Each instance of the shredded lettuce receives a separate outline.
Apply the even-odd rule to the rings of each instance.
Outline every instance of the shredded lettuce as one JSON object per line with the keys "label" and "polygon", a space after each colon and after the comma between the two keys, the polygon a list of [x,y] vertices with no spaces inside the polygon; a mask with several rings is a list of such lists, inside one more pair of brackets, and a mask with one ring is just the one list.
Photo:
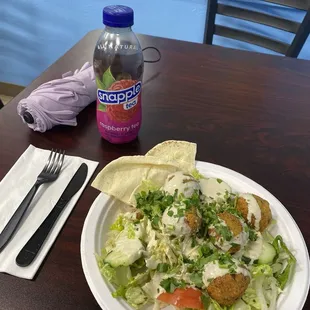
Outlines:
{"label": "shredded lettuce", "polygon": [[144,246],[140,239],[142,239],[145,233],[145,219],[137,219],[137,213],[128,212],[123,214],[119,215],[115,221],[111,226],[108,235],[108,239],[105,245],[105,256],[101,255],[101,259],[104,263],[108,263],[111,267],[115,268],[121,266],[128,266],[132,264],[136,261],[141,257],[144,250]]}
{"label": "shredded lettuce", "polygon": [[115,284],[119,284],[116,282],[118,282],[116,278],[116,273],[115,268],[112,267],[108,264],[103,264],[100,269],[100,272],[104,278],[105,278],[110,282]]}
{"label": "shredded lettuce", "polygon": [[274,247],[277,253],[277,258],[275,264],[282,264],[283,268],[277,272],[275,273],[275,277],[277,280],[282,291],[284,289],[290,278],[294,270],[296,263],[296,259],[294,256],[287,247],[282,238],[279,234],[278,236],[276,236],[272,244]]}
{"label": "shredded lettuce", "polygon": [[250,306],[252,309],[259,310],[261,309],[260,303],[257,296],[255,288],[249,287],[246,291],[242,297],[242,300],[246,302],[246,304]]}
{"label": "shredded lettuce", "polygon": [[111,283],[115,284],[116,285],[127,285],[131,276],[131,271],[129,267],[125,266],[114,268],[110,265],[106,263],[105,263],[103,264],[102,264],[100,268],[99,267],[100,272],[105,279]]}
{"label": "shredded lettuce", "polygon": [[135,231],[134,226],[131,222],[128,226],[127,231],[127,235],[128,239],[134,239],[135,237]]}
{"label": "shredded lettuce", "polygon": [[260,265],[253,268],[252,273],[254,276],[256,278],[260,276],[272,276],[273,272],[272,274],[272,268],[268,265],[264,264],[266,265]]}
{"label": "shredded lettuce", "polygon": [[119,285],[117,289],[112,295],[114,298],[118,298],[118,297],[126,299],[126,300],[131,306],[135,308],[139,308],[145,304],[150,300],[142,289],[142,286],[150,280],[150,275],[148,270],[147,272],[138,274],[133,278],[132,278],[126,283]]}
{"label": "shredded lettuce", "polygon": [[272,236],[269,232],[264,232],[263,236],[265,241],[271,242],[277,253],[276,259],[272,265],[260,265],[253,267],[251,272],[253,277],[250,285],[242,297],[242,300],[253,309],[258,310],[275,310],[278,297],[288,282],[293,271],[296,261],[295,257],[289,250],[283,241],[282,237],[279,235],[274,238]]}
{"label": "shredded lettuce", "polygon": [[245,303],[242,299],[240,299],[229,308],[229,310],[252,310],[250,305]]}
{"label": "shredded lettuce", "polygon": [[115,248],[105,257],[104,261],[114,267],[124,266],[128,266],[132,264],[140,258],[144,249],[142,242],[137,238],[129,239],[127,236],[127,231],[125,230],[120,233],[120,234],[115,243]]}
{"label": "shredded lettuce", "polygon": [[225,306],[221,307],[215,300],[211,299],[211,303],[212,303],[209,308],[208,310],[230,310],[229,308]]}
{"label": "shredded lettuce", "polygon": [[279,292],[276,279],[273,276],[273,272],[271,266],[267,265],[260,265],[253,268],[252,273],[253,278],[252,279],[250,285],[242,297],[243,302],[244,301],[254,309],[261,310],[276,310],[276,302]]}
{"label": "shredded lettuce", "polygon": [[135,308],[138,308],[144,305],[148,302],[148,298],[140,287],[130,287],[126,290],[125,295],[125,297],[127,301],[129,304],[130,305]]}
{"label": "shredded lettuce", "polygon": [[124,220],[124,216],[120,215],[119,215],[115,222],[111,225],[110,230],[115,230],[120,232],[124,230],[124,224],[125,226]]}
{"label": "shredded lettuce", "polygon": [[261,309],[263,310],[267,310],[268,308],[266,297],[264,294],[265,293],[263,283],[264,285],[264,280],[268,277],[272,276],[272,270],[270,266],[268,265],[262,265],[254,268],[253,273],[255,281],[254,282],[254,287],[256,291],[257,297],[260,303]]}
{"label": "shredded lettuce", "polygon": [[150,220],[146,228],[146,235],[147,235],[146,239],[148,243],[147,248],[147,255],[146,264],[148,268],[152,269],[156,269],[159,263],[166,263],[170,265],[174,265],[178,263],[178,259],[177,250],[177,245],[168,238],[170,236],[158,235],[157,231],[153,229]]}

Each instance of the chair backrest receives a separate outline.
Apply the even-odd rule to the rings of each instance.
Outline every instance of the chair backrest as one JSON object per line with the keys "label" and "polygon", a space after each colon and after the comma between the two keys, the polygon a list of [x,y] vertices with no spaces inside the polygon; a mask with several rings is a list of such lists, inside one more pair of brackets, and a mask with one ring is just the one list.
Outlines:
{"label": "chair backrest", "polygon": [[[254,44],[277,52],[289,57],[298,57],[299,54],[304,44],[308,37],[310,30],[310,0],[265,0],[265,2],[269,2],[298,9],[307,11],[303,21],[300,23],[283,18],[251,10],[229,5],[218,3],[218,0],[208,0],[208,4],[204,37],[204,43],[208,44],[212,44],[214,34],[225,37]],[[217,14],[228,16],[269,26],[296,34],[291,44],[289,44],[260,35],[238,29],[215,24],[216,13]]]}

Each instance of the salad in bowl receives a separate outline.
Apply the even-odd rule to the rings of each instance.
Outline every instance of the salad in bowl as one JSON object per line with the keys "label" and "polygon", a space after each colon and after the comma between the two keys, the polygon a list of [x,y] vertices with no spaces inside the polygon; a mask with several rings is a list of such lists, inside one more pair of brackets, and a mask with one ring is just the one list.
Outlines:
{"label": "salad in bowl", "polygon": [[152,304],[154,309],[160,309],[169,306],[177,309],[252,310],[277,309],[277,300],[293,276],[296,259],[281,235],[274,235],[272,232],[277,223],[273,218],[269,202],[262,197],[251,193],[236,192],[222,179],[214,177],[204,177],[195,167],[196,144],[180,141],[169,141],[157,146],[144,156],[131,156],[120,158],[106,166],[94,181],[93,186],[125,203],[127,207],[118,214],[110,227],[101,252],[96,254],[98,267],[104,279],[114,286],[113,297],[123,299],[133,308],[142,309]]}

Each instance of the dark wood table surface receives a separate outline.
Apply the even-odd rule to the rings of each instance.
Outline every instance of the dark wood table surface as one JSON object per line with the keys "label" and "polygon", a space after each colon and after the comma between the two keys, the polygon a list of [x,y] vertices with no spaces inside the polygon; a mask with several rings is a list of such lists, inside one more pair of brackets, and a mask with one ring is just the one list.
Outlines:
{"label": "dark wood table surface", "polygon": [[[95,120],[95,105],[91,104],[78,116],[78,127],[57,127],[43,134],[29,130],[16,113],[17,103],[43,82],[60,77],[63,72],[79,68],[86,61],[92,61],[93,50],[100,32],[93,30],[0,111],[0,178],[1,180],[30,143],[41,148],[63,148],[71,155],[77,155],[100,162],[95,175],[109,162],[123,155],[143,154],[156,144],[167,139],[182,139],[198,143],[197,159],[211,162],[231,168],[253,179],[265,187],[283,203],[292,215],[302,231],[308,247],[310,243],[310,216],[309,195],[310,173],[310,62],[306,61],[228,49],[148,36],[139,36],[142,46],[155,46],[162,51],[162,60],[158,63],[145,65],[143,93],[143,123],[138,139],[130,144],[112,145],[100,138]],[[0,274],[0,310],[25,310],[100,309],[88,288],[81,266],[80,251],[80,237],[84,220],[93,201],[99,193],[88,185],[43,264],[34,281],[23,280],[6,274]],[[303,309],[310,309],[310,298]]]}

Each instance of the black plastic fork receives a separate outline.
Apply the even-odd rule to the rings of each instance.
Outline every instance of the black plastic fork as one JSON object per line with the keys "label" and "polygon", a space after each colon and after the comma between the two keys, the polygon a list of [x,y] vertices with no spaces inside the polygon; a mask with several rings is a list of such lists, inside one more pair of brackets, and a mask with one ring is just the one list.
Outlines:
{"label": "black plastic fork", "polygon": [[37,178],[37,180],[11,218],[3,230],[0,235],[0,252],[2,251],[10,240],[17,228],[22,218],[30,204],[36,193],[38,189],[42,184],[51,182],[55,181],[58,177],[62,167],[65,155],[65,152],[60,150],[52,150],[50,154],[46,164],[42,171]]}

